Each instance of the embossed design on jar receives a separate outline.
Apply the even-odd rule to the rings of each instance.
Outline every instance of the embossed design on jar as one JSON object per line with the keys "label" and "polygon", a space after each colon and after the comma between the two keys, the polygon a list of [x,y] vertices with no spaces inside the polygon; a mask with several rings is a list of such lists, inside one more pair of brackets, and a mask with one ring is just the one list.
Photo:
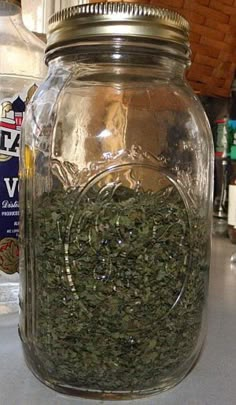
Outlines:
{"label": "embossed design on jar", "polygon": [[[131,331],[142,328],[150,328],[151,324],[147,324],[148,312],[152,311],[154,322],[166,316],[173,309],[180,299],[183,292],[190,261],[190,230],[186,205],[176,183],[165,174],[153,167],[136,164],[128,164],[112,168],[97,176],[87,185],[79,195],[73,206],[67,228],[65,240],[65,271],[67,280],[75,299],[80,301],[86,307],[86,311],[91,312],[90,305],[99,305],[98,295],[103,295],[103,299],[108,299],[112,308],[113,302],[119,300],[119,290],[123,299],[124,290],[127,290],[127,302],[120,302],[117,311],[120,324],[129,311],[129,323],[124,327]],[[86,276],[86,284],[92,296],[91,302],[83,300],[84,278]],[[182,236],[180,240],[176,240],[175,232]],[[102,285],[106,285],[106,290],[102,292]],[[134,283],[137,278],[137,289]]]}
{"label": "embossed design on jar", "polygon": [[77,165],[66,160],[56,159],[55,156],[52,160],[52,171],[54,175],[63,185],[65,189],[80,188],[84,187],[93,180],[94,177],[106,171],[110,171],[112,168],[129,164],[132,165],[140,164],[146,167],[146,165],[156,167],[156,170],[160,170],[166,163],[166,159],[162,155],[156,156],[150,152],[146,151],[139,145],[133,145],[128,149],[123,149],[119,150],[115,153],[106,152],[95,161],[86,163],[88,164],[80,170]]}

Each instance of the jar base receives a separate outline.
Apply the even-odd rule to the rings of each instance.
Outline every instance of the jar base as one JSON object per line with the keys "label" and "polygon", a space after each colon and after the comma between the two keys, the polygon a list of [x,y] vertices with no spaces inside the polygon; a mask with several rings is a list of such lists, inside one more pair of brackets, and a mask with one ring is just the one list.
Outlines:
{"label": "jar base", "polygon": [[88,390],[88,389],[79,388],[64,384],[58,382],[48,378],[44,378],[40,372],[40,367],[41,366],[37,367],[37,362],[33,360],[31,352],[22,340],[22,342],[24,357],[26,364],[29,369],[38,380],[45,385],[53,390],[65,395],[84,398],[87,399],[108,401],[131,400],[147,397],[153,396],[169,390],[173,388],[181,382],[191,371],[194,367],[202,353],[202,349],[195,354],[195,356],[188,360],[188,368],[185,363],[184,371],[176,373],[176,376],[163,380],[161,384],[157,387],[143,390],[125,391],[118,391],[114,392],[108,391]]}

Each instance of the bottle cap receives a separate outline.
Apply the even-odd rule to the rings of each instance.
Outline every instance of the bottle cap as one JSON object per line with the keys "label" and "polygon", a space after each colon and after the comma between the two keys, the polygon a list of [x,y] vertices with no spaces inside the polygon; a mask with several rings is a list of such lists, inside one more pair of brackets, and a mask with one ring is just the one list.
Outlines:
{"label": "bottle cap", "polygon": [[96,44],[100,41],[107,41],[110,39],[117,39],[117,41],[129,41],[134,38],[138,39],[141,44],[145,46],[156,44],[165,43],[171,47],[171,51],[182,57],[185,61],[189,60],[190,51],[189,38],[189,23],[180,15],[177,12],[151,6],[132,3],[118,2],[103,2],[99,3],[82,4],[61,10],[52,16],[49,21],[49,30],[46,54],[47,58],[59,48],[63,47],[67,48],[73,46],[81,44]]}

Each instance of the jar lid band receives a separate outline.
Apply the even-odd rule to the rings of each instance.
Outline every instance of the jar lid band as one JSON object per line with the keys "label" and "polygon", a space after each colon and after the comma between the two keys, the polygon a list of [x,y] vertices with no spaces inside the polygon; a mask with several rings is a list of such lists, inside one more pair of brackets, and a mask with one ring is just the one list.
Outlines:
{"label": "jar lid band", "polygon": [[186,57],[189,57],[189,24],[184,18],[174,11],[161,8],[131,3],[108,2],[106,3],[96,3],[84,4],[68,8],[54,14],[49,21],[49,29],[46,53],[64,46],[88,40],[90,41],[97,38],[101,38],[106,39],[114,37],[136,38],[155,41],[156,40],[168,42],[185,48]]}

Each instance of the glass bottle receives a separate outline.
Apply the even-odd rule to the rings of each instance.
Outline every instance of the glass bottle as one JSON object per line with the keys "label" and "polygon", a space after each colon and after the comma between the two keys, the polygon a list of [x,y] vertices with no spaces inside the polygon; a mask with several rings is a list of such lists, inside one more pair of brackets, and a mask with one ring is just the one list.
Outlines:
{"label": "glass bottle", "polygon": [[227,124],[228,120],[225,116],[223,119],[218,119],[215,123],[216,140],[215,151],[215,188],[213,208],[213,214],[214,218],[213,223],[213,234],[220,236],[227,236],[227,215],[228,197],[227,193],[228,185],[228,168],[229,164],[228,159],[228,150],[229,146],[228,143]]}
{"label": "glass bottle", "polygon": [[18,247],[19,219],[18,186],[19,146],[21,127],[26,104],[28,103],[38,84],[46,72],[43,60],[44,46],[37,38],[26,29],[22,23],[20,1],[6,0],[0,0],[0,50],[1,54],[0,61],[0,78],[1,82],[0,91],[0,193],[0,314],[18,311],[18,294],[19,286],[18,263],[19,256]]}
{"label": "glass bottle", "polygon": [[20,334],[27,364],[36,376],[50,387],[65,393],[93,398],[120,399],[139,397],[168,389],[178,383],[189,371],[199,356],[206,330],[206,314],[212,209],[212,188],[213,144],[209,124],[200,103],[185,80],[185,70],[189,63],[189,24],[175,12],[131,3],[100,3],[80,6],[59,13],[51,17],[46,55],[49,72],[30,108],[25,119],[21,158],[21,213],[22,217],[21,238],[22,244]]}
{"label": "glass bottle", "polygon": [[32,31],[38,34],[46,34],[48,27],[48,21],[51,15],[65,8],[80,4],[82,4],[83,0],[53,0],[47,1],[49,0],[21,0],[23,11],[23,20],[26,27]]}
{"label": "glass bottle", "polygon": [[232,243],[236,244],[236,146],[232,146],[231,149],[230,160],[231,158],[230,165],[230,172],[229,191],[228,214],[228,232],[231,243]]}

